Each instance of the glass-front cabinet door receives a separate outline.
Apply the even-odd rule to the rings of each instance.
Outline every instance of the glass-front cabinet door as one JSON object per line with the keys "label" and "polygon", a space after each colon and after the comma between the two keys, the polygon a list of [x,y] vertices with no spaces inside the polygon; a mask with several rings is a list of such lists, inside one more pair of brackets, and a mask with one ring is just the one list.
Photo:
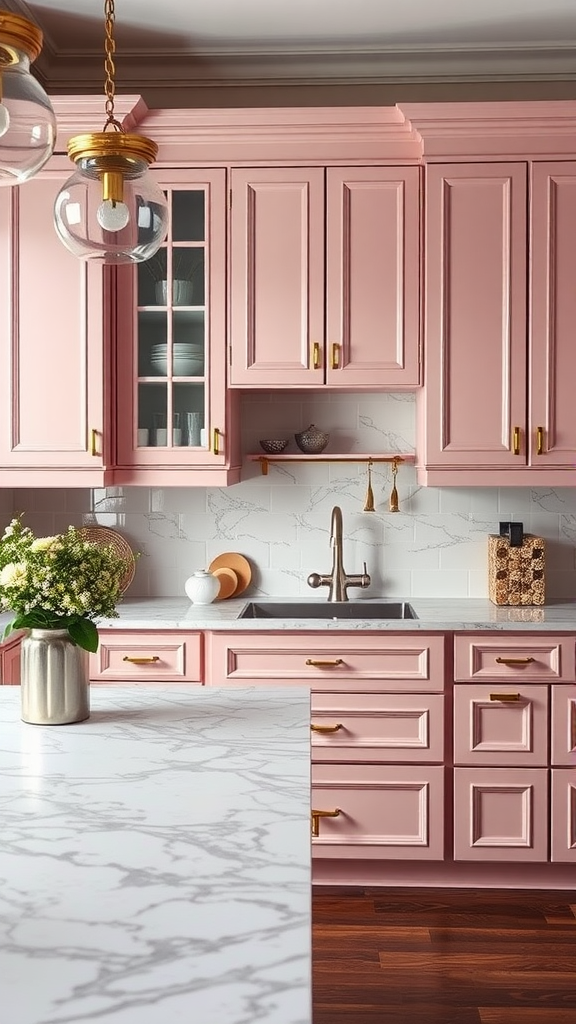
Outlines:
{"label": "glass-front cabinet door", "polygon": [[226,459],[225,398],[225,170],[171,172],[170,177],[156,176],[167,197],[170,212],[168,237],[153,258],[132,268],[121,268],[118,275],[118,307],[127,312],[118,322],[117,341],[118,388],[117,392],[118,452],[120,465],[175,467],[225,464]]}

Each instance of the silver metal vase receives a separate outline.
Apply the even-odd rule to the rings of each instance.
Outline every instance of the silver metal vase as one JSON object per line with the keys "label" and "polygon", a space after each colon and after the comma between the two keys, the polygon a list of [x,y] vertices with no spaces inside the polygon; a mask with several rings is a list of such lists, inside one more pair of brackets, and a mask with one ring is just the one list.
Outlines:
{"label": "silver metal vase", "polygon": [[88,653],[73,642],[66,630],[32,629],[29,635],[23,639],[21,647],[21,717],[24,722],[41,725],[60,725],[83,721],[90,716]]}

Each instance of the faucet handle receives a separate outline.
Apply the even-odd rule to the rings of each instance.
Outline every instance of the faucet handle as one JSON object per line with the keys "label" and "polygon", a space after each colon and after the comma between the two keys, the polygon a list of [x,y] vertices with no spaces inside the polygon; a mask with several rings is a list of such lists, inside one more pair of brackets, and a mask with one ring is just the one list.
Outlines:
{"label": "faucet handle", "polygon": [[365,561],[363,563],[363,567],[362,582],[361,586],[364,588],[370,586],[371,582],[371,578],[367,570],[367,565]]}

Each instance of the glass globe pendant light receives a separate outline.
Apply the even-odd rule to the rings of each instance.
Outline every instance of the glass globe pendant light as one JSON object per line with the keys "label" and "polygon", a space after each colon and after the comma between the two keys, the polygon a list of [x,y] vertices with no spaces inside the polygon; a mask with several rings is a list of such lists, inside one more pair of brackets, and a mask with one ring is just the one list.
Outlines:
{"label": "glass globe pendant light", "polygon": [[56,118],[49,99],[39,82],[30,74],[30,65],[41,53],[43,37],[41,30],[25,18],[0,10],[0,185],[17,185],[26,181],[39,171],[53,153],[56,137]]}
{"label": "glass globe pendant light", "polygon": [[166,237],[168,224],[168,209],[165,195],[147,170],[157,156],[158,147],[155,142],[143,136],[126,132],[114,116],[115,72],[113,57],[115,46],[113,35],[115,13],[113,0],[104,0],[106,34],[105,47],[105,87],[107,120],[102,131],[75,136],[68,142],[68,155],[78,169],[65,183],[56,197],[54,211],[55,228],[63,244],[76,256],[82,259],[107,264],[136,263],[146,261],[156,252]]}

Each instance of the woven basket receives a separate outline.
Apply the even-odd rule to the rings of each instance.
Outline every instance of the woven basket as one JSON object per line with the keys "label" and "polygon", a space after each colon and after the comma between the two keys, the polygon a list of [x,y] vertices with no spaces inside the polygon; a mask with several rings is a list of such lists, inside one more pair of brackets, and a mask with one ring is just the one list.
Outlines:
{"label": "woven basket", "polygon": [[545,541],[541,538],[526,533],[521,546],[512,547],[508,538],[495,535],[488,535],[488,560],[489,594],[490,600],[497,605],[543,605],[545,598]]}
{"label": "woven basket", "polygon": [[111,547],[117,555],[126,562],[126,570],[120,581],[121,594],[125,592],[133,581],[135,570],[135,558],[133,550],[123,536],[111,528],[102,526],[90,526],[81,528],[78,532],[83,539],[106,547]]}

